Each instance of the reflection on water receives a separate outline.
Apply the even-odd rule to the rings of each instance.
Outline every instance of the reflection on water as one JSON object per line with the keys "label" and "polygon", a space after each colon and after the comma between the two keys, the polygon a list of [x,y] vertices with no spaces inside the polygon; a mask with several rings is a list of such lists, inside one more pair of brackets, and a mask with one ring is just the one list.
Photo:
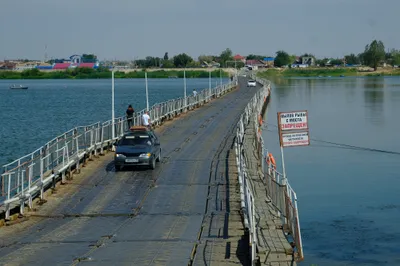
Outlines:
{"label": "reflection on water", "polygon": [[364,88],[373,89],[383,89],[385,86],[385,78],[381,77],[375,77],[373,78],[366,78],[362,79]]}
{"label": "reflection on water", "polygon": [[384,101],[384,92],[382,91],[369,91],[365,90],[364,95],[365,102],[367,106],[366,111],[367,111],[367,115],[372,123],[376,123],[376,124],[380,125],[384,123],[384,105],[383,107]]}
{"label": "reflection on water", "polygon": [[[111,80],[101,79],[97,80],[19,80],[15,81],[5,80],[0,80],[0,120],[3,126],[0,127],[0,141],[3,145],[0,157],[0,165],[13,160],[28,153],[33,151],[58,135],[78,125],[86,125],[111,119]],[[128,105],[132,104],[136,111],[142,110],[146,105],[145,83],[144,79],[115,79],[115,117],[123,116]],[[183,79],[148,79],[149,105],[184,96],[183,95]],[[208,87],[208,78],[204,79],[187,79],[187,93],[190,94],[193,89],[201,90]],[[9,86],[14,83],[30,86],[28,90],[10,90]],[[212,85],[221,80],[213,78]],[[30,131],[21,131],[28,128]],[[227,78],[222,80],[227,83]]]}
{"label": "reflection on water", "polygon": [[350,104],[354,104],[352,103],[356,100],[355,97],[356,93],[356,89],[358,82],[360,79],[354,78],[346,78],[342,84],[341,84],[346,90],[345,95],[346,93],[346,97],[345,98],[347,103]]}
{"label": "reflection on water", "polygon": [[366,108],[366,115],[370,122],[379,125],[383,125],[385,117],[384,116],[384,98],[385,78],[370,78],[368,79],[363,79],[364,81],[363,85],[364,89],[364,100]]}
{"label": "reflection on water", "polygon": [[[276,125],[276,112],[307,109],[309,114],[311,145],[307,147],[284,148],[286,171],[291,184],[297,192],[305,255],[304,265],[400,265],[400,228],[396,225],[400,218],[400,210],[398,192],[400,185],[400,156],[357,149],[347,149],[319,142],[321,140],[383,150],[390,150],[400,152],[400,142],[398,141],[400,105],[400,78],[391,77],[387,78],[347,78],[293,78],[273,84],[272,97],[268,112],[268,123]],[[280,151],[277,133],[273,126],[269,126],[269,131],[264,131],[263,135],[266,140],[268,150],[279,158]]]}

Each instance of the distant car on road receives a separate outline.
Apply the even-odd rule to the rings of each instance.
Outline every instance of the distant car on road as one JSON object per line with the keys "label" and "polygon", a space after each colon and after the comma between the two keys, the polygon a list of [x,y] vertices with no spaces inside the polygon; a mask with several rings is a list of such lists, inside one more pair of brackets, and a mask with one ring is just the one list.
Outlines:
{"label": "distant car on road", "polygon": [[256,87],[256,81],[254,80],[248,80],[247,85],[247,87]]}
{"label": "distant car on road", "polygon": [[115,168],[118,172],[122,167],[130,165],[143,165],[148,166],[152,169],[155,169],[156,165],[156,160],[158,163],[161,159],[161,146],[160,142],[158,138],[153,131],[143,126],[134,126],[115,144],[116,148],[114,159]]}

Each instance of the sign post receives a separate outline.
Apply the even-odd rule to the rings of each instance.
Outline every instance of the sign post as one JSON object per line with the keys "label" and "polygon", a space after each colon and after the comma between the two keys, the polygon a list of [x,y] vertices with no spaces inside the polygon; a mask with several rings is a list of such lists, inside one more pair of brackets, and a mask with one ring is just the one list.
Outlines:
{"label": "sign post", "polygon": [[282,185],[286,185],[287,180],[284,159],[284,155],[283,148],[286,147],[307,146],[310,145],[309,131],[308,122],[308,111],[293,111],[289,112],[277,112],[278,127],[280,147],[281,150],[283,177]]}

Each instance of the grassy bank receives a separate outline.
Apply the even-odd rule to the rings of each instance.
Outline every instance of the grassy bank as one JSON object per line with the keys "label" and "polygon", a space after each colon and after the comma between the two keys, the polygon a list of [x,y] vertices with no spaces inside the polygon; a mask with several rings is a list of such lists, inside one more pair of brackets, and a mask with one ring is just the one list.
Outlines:
{"label": "grassy bank", "polygon": [[329,76],[333,77],[348,76],[400,76],[400,69],[379,69],[376,71],[370,72],[372,71],[361,71],[360,69],[352,68],[313,68],[301,69],[297,68],[297,69],[291,68],[293,69],[281,69],[283,70],[275,69],[269,69],[258,74],[262,77],[319,77],[317,76],[325,77]]}
{"label": "grassy bank", "polygon": [[[106,69],[75,68],[77,69],[71,69],[60,71],[40,71],[37,69],[26,70],[21,72],[13,71],[0,71],[0,79],[107,79],[111,78],[111,71]],[[183,70],[158,70],[156,71],[147,72],[148,78],[167,78],[172,77],[183,78]],[[115,78],[145,78],[145,72],[141,70],[128,72],[118,71],[115,72]],[[190,70],[186,70],[186,78],[209,78],[209,71]],[[220,77],[220,69],[211,72],[211,77]],[[228,73],[222,71],[222,77],[229,77]]]}

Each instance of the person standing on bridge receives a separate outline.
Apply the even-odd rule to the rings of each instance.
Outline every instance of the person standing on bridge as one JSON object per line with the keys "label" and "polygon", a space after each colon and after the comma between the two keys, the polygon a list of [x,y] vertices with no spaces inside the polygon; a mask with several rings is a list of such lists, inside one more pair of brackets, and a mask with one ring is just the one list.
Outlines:
{"label": "person standing on bridge", "polygon": [[133,105],[129,105],[126,111],[127,120],[128,126],[128,128],[132,128],[131,127],[133,123],[133,116],[135,111],[134,110],[132,106]]}
{"label": "person standing on bridge", "polygon": [[193,89],[193,96],[196,97],[197,96],[197,92],[196,89]]}
{"label": "person standing on bridge", "polygon": [[142,121],[143,125],[149,128],[151,127],[151,121],[150,117],[148,113],[148,111],[144,111],[146,112],[142,115]]}

